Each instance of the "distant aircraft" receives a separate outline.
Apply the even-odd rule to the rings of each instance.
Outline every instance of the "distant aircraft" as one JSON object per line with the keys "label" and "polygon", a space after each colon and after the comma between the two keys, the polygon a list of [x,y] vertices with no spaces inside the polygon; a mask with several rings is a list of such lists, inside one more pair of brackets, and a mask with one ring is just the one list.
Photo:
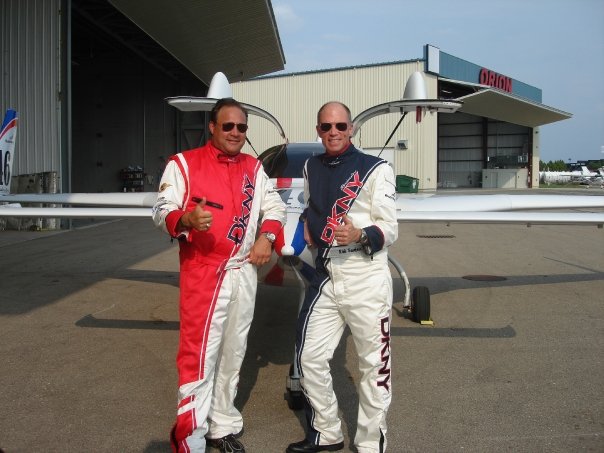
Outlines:
{"label": "distant aircraft", "polygon": [[546,184],[553,183],[572,183],[593,186],[599,185],[600,187],[604,182],[604,167],[594,172],[590,171],[586,166],[581,166],[580,170],[566,171],[543,171],[539,172],[540,180],[541,182]]}
{"label": "distant aircraft", "polygon": [[604,167],[600,167],[597,171],[590,175],[586,176],[582,176],[571,178],[571,182],[581,185],[589,186],[597,186],[604,189]]}

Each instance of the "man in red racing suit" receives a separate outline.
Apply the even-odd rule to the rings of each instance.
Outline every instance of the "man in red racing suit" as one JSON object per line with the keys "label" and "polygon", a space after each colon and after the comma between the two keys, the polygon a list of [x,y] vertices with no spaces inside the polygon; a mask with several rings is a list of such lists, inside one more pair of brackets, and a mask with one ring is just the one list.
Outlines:
{"label": "man in red racing suit", "polygon": [[206,441],[223,451],[243,452],[245,448],[237,438],[243,431],[243,417],[234,405],[240,370],[247,344],[247,337],[253,315],[257,283],[257,266],[267,263],[272,252],[272,243],[285,221],[285,206],[257,159],[239,152],[246,141],[247,113],[240,104],[232,99],[219,100],[211,113],[209,128],[213,138],[204,146],[171,156],[161,180],[158,199],[153,209],[154,223],[180,241],[180,337],[177,364],[179,379],[177,418],[171,437],[173,451],[205,451]]}

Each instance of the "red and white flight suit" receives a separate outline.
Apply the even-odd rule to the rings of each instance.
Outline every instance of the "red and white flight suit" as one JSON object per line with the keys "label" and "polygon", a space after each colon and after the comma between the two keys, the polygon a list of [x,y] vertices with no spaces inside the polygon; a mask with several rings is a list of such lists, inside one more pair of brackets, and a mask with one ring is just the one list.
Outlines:
{"label": "red and white flight suit", "polygon": [[[153,209],[153,221],[172,236],[180,239],[180,339],[177,360],[179,379],[177,420],[172,435],[173,450],[182,451],[205,451],[205,437],[215,439],[242,432],[243,427],[242,415],[234,406],[240,370],[247,344],[247,337],[253,315],[257,284],[257,267],[248,262],[248,256],[257,236],[260,221],[260,234],[267,232],[278,234],[286,220],[285,206],[257,159],[242,153],[234,156],[223,153],[208,142],[205,146],[172,156],[161,179],[158,199]],[[179,219],[185,212],[193,210],[198,203],[192,199],[203,197],[210,201],[203,208],[212,212],[211,228],[206,231],[187,230],[179,231],[177,227]]]}

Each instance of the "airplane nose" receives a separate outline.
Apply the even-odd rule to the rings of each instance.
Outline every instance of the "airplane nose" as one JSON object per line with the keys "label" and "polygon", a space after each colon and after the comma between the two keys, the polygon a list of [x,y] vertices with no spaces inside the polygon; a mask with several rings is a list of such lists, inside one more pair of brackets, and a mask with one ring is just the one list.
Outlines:
{"label": "airplane nose", "polygon": [[290,245],[284,245],[281,250],[281,255],[284,256],[293,256],[295,252],[294,248]]}

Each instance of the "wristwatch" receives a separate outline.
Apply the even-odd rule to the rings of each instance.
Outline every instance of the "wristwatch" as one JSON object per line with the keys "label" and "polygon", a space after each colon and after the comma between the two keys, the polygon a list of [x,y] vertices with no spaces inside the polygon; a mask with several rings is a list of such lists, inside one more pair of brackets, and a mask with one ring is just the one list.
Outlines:
{"label": "wristwatch", "polygon": [[372,255],[371,245],[370,243],[366,232],[365,229],[361,229],[361,235],[359,241],[362,247],[365,254],[368,255]]}
{"label": "wristwatch", "polygon": [[359,241],[360,244],[363,245],[367,245],[368,243],[368,238],[365,229],[361,229],[361,235]]}
{"label": "wristwatch", "polygon": [[276,235],[273,233],[269,232],[265,232],[264,235],[271,244],[275,242],[276,238]]}

